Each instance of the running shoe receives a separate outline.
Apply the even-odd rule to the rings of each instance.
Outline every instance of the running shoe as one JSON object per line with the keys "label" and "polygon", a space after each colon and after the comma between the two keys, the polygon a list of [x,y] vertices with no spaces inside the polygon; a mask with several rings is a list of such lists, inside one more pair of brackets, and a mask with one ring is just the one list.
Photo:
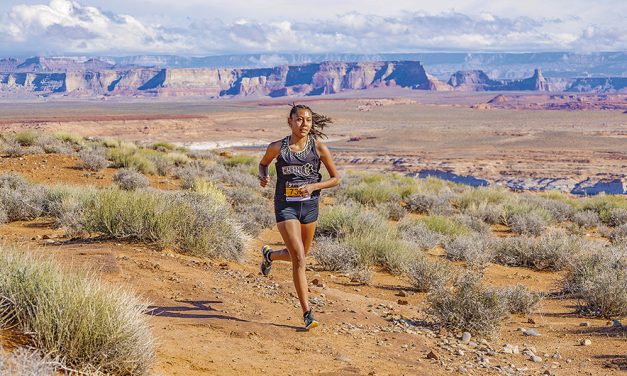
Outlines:
{"label": "running shoe", "polygon": [[262,261],[260,265],[260,270],[262,274],[262,275],[267,276],[270,272],[272,266],[272,262],[270,259],[270,254],[272,250],[269,246],[265,245],[261,248],[262,257]]}
{"label": "running shoe", "polygon": [[303,314],[305,325],[305,329],[308,331],[313,328],[318,327],[319,325],[318,321],[316,321],[313,315],[313,310],[311,309],[306,312]]}

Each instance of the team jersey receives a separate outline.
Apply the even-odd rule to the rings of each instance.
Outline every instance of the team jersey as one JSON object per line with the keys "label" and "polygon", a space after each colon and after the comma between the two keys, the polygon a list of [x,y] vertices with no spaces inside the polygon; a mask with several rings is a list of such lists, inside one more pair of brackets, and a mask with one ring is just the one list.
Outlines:
{"label": "team jersey", "polygon": [[291,202],[304,201],[318,198],[320,194],[320,190],[316,190],[310,195],[301,195],[298,188],[304,185],[320,182],[322,178],[320,171],[320,158],[317,152],[314,137],[309,135],[304,149],[300,152],[292,152],[289,147],[290,136],[285,137],[282,141],[281,150],[276,162],[277,180],[275,195],[275,201],[282,202]]}

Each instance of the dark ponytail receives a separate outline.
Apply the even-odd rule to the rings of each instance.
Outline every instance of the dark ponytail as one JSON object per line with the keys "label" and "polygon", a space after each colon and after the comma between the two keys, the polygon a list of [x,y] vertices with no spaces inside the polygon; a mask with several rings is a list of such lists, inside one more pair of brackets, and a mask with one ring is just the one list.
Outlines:
{"label": "dark ponytail", "polygon": [[292,106],[289,115],[290,119],[295,114],[297,114],[300,109],[308,110],[312,115],[312,127],[309,133],[317,140],[323,138],[327,138],[327,135],[323,131],[325,127],[333,122],[332,119],[324,115],[316,113],[309,107],[305,105],[301,104],[292,104]]}

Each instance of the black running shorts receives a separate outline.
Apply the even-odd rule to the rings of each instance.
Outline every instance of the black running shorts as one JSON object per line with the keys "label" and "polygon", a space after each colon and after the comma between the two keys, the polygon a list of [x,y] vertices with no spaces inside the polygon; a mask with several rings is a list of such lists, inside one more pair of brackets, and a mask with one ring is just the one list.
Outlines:
{"label": "black running shorts", "polygon": [[277,223],[292,219],[296,219],[302,224],[308,224],[317,221],[318,214],[319,201],[317,197],[309,200],[301,201],[297,202],[275,201],[274,205],[275,211],[275,217]]}

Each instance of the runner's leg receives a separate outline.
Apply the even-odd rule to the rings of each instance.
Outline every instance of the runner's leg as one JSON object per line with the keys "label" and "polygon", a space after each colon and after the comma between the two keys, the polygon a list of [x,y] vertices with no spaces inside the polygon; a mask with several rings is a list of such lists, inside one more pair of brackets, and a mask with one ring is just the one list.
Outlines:
{"label": "runner's leg", "polygon": [[[297,220],[287,220],[282,222],[278,223],[278,227],[284,242],[286,245],[292,263],[293,281],[303,312],[309,311],[308,289],[305,271],[305,256],[303,243],[301,233],[301,223]],[[272,257],[274,260],[274,253]]]}

